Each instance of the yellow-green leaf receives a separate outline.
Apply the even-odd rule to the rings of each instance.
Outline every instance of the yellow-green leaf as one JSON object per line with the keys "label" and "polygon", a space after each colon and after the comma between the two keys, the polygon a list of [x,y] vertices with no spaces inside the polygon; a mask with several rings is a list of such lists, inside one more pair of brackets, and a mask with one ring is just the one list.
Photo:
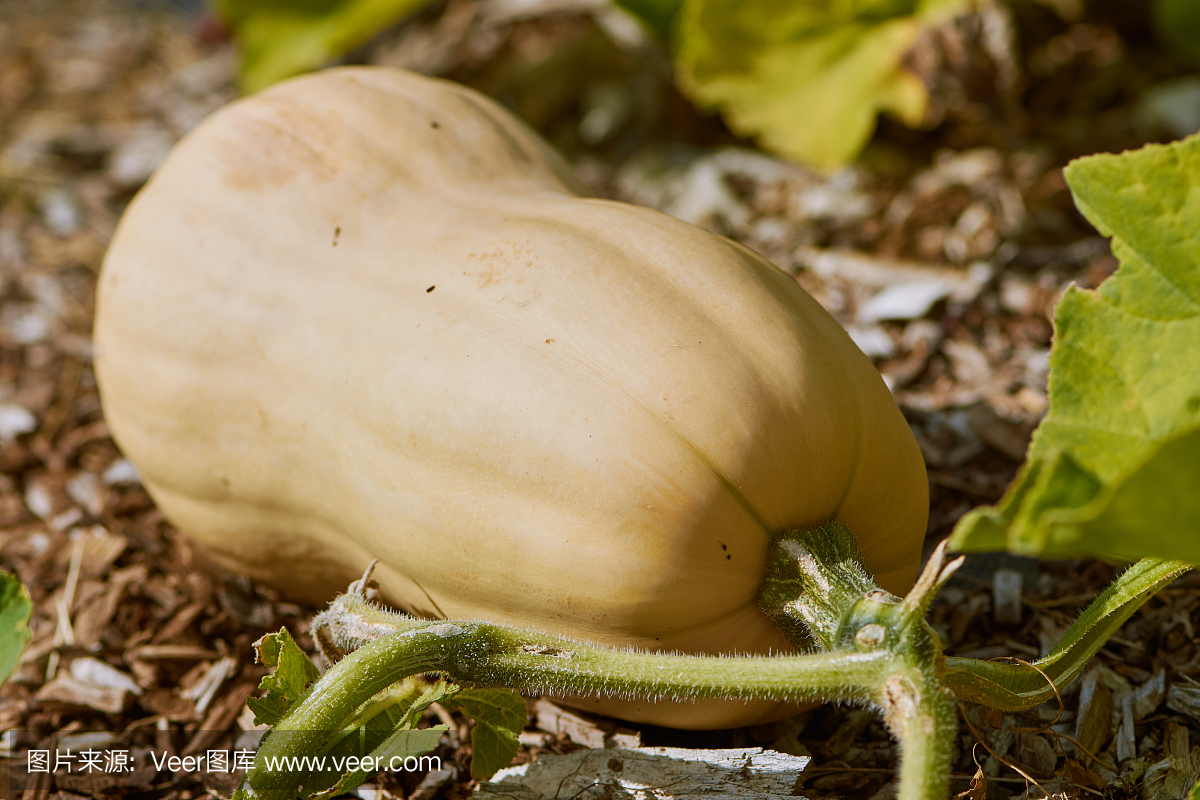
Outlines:
{"label": "yellow-green leaf", "polygon": [[1050,411],[1032,439],[1027,462],[999,505],[971,512],[957,525],[950,544],[960,550],[1003,550],[1055,558],[1095,556],[1129,560],[1150,556],[1200,563],[1200,399],[1200,135],[1169,145],[1153,145],[1126,154],[1093,156],[1073,162],[1065,172],[1079,208],[1102,233],[1109,235],[1121,266],[1097,291],[1068,290],[1056,310],[1050,378]]}
{"label": "yellow-green leaf", "polygon": [[833,169],[852,160],[872,135],[878,113],[886,110],[911,126],[921,123],[928,99],[923,84],[899,64],[923,26],[948,17],[967,5],[961,0],[689,0],[685,1],[679,22],[676,64],[682,88],[699,104],[719,109],[735,132],[756,138],[767,149],[820,168]]}
{"label": "yellow-green leaf", "polygon": [[4,682],[16,667],[22,652],[30,637],[28,623],[32,610],[32,605],[27,591],[16,577],[4,571],[0,571],[0,683]]}
{"label": "yellow-green leaf", "polygon": [[253,92],[285,78],[323,66],[367,42],[378,33],[432,2],[432,0],[308,0],[304,2],[279,2],[275,0],[219,0],[218,11],[233,28],[241,47],[242,59],[239,81],[243,92]]}

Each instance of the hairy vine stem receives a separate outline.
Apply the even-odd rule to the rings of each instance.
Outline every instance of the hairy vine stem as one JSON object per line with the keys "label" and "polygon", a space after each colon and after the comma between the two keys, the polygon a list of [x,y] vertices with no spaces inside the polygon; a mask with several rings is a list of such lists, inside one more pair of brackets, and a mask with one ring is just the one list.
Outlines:
{"label": "hairy vine stem", "polygon": [[998,708],[1027,708],[1054,694],[1045,677],[1056,683],[1069,679],[1146,599],[1189,567],[1180,563],[1148,559],[1128,569],[1076,622],[1053,653],[1029,668],[943,656],[941,642],[924,619],[932,599],[963,561],[945,559],[944,544],[936,549],[910,593],[900,599],[874,586],[850,531],[835,520],[812,529],[781,534],[773,544],[759,604],[801,651],[817,646],[819,652],[793,656],[733,657],[660,654],[593,646],[569,639],[482,622],[421,620],[381,609],[367,598],[370,570],[313,622],[313,635],[332,666],[262,742],[255,765],[235,797],[295,798],[299,778],[267,774],[258,766],[268,758],[309,753],[329,731],[338,731],[373,695],[410,674],[438,673],[457,683],[555,695],[587,694],[649,699],[742,698],[787,701],[811,699],[850,701],[876,707],[901,746],[899,800],[942,800],[948,795],[951,745],[956,729],[955,696]]}

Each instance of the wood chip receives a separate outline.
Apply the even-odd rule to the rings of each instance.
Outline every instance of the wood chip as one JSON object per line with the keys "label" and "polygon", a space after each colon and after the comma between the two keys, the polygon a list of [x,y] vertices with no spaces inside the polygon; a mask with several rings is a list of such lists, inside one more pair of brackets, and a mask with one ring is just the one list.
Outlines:
{"label": "wood chip", "polygon": [[842,758],[858,737],[875,718],[874,712],[863,709],[854,709],[847,715],[845,720],[827,740],[823,749],[823,753],[827,758],[834,759]]}
{"label": "wood chip", "polygon": [[61,703],[70,705],[87,707],[108,714],[117,714],[123,711],[127,702],[128,694],[127,690],[78,681],[68,673],[60,672],[54,679],[40,688],[35,695],[35,699],[43,703]]}
{"label": "wood chip", "polygon": [[205,660],[216,659],[220,657],[220,653],[201,647],[186,645],[143,645],[131,649],[127,654],[127,659],[147,661],[160,660]]}
{"label": "wood chip", "polygon": [[167,641],[179,635],[188,629],[199,615],[204,611],[206,603],[200,602],[194,602],[184,606],[160,629],[151,637],[151,642],[156,643]]}
{"label": "wood chip", "polygon": [[739,748],[724,750],[699,750],[660,747],[631,749],[617,748],[580,750],[566,755],[543,754],[533,763],[503,770],[489,782],[480,785],[473,797],[515,800],[535,800],[587,796],[592,792],[641,800],[660,800],[667,798],[718,800],[763,800],[795,795],[794,786],[811,759],[755,748]]}
{"label": "wood chip", "polygon": [[1184,684],[1174,684],[1167,690],[1166,701],[1167,707],[1173,711],[1183,714],[1195,720],[1200,721],[1200,685]]}
{"label": "wood chip", "polygon": [[1075,726],[1074,736],[1087,751],[1094,755],[1099,754],[1111,736],[1112,692],[1105,683],[1098,669],[1090,669],[1085,676],[1080,689],[1079,710]]}
{"label": "wood chip", "polygon": [[1120,706],[1120,721],[1116,736],[1116,753],[1118,762],[1123,762],[1136,757],[1136,746],[1132,700],[1132,693],[1122,695]]}
{"label": "wood chip", "polygon": [[534,710],[537,726],[548,733],[558,736],[562,736],[586,747],[595,748],[604,748],[606,733],[595,723],[579,715],[560,707],[546,699],[539,699],[536,704]]}
{"label": "wood chip", "polygon": [[1166,695],[1165,670],[1161,668],[1156,671],[1152,677],[1134,690],[1132,697],[1132,712],[1135,719],[1140,721],[1156,709],[1163,701]]}
{"label": "wood chip", "polygon": [[407,800],[431,800],[448,784],[455,778],[455,771],[448,769],[429,771],[413,791]]}
{"label": "wood chip", "polygon": [[241,712],[248,698],[257,688],[257,682],[245,682],[236,686],[215,703],[193,737],[184,748],[182,755],[195,754],[212,746],[228,731]]}
{"label": "wood chip", "polygon": [[1053,774],[1056,768],[1058,755],[1053,746],[1045,736],[1034,734],[1018,734],[1016,744],[1016,758],[1022,765],[1026,766],[1035,777],[1047,777]]}
{"label": "wood chip", "polygon": [[993,575],[992,587],[993,593],[993,612],[996,623],[1002,625],[1015,625],[1020,623],[1021,617],[1022,574],[1016,570],[1005,568],[998,568]]}

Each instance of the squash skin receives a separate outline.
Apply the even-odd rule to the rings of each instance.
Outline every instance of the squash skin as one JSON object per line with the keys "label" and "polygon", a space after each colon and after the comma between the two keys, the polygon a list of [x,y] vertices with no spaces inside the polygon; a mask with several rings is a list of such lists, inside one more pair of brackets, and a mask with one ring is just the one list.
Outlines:
{"label": "squash skin", "polygon": [[[912,435],[877,372],[830,316],[791,277],[735,243],[648,209],[590,198],[558,154],[496,104],[465,88],[388,68],[345,68],[292,80],[219,111],[186,138],[128,208],[106,257],[97,296],[96,371],[108,424],[165,515],[225,565],[305,600],[326,602],[378,558],[376,577],[386,599],[422,615],[503,622],[607,644],[689,652],[766,653],[792,649],[756,605],[771,531],[809,526],[836,516],[853,530],[881,587],[902,594],[915,578],[928,508],[925,468]],[[581,702],[602,713],[675,727],[721,729],[777,717],[792,708],[769,702],[634,703],[609,699]]]}

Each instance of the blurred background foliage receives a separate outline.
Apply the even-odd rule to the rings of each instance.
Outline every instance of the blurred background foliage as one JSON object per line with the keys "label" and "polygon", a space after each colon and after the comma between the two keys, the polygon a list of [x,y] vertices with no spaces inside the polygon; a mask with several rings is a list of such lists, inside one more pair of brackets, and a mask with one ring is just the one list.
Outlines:
{"label": "blurred background foliage", "polygon": [[[880,113],[913,128],[937,123],[937,114],[930,114],[929,78],[913,68],[912,50],[920,35],[950,19],[1005,0],[616,0],[617,4],[642,25],[669,64],[677,89],[699,109],[718,111],[733,134],[754,140],[767,151],[820,170],[831,171],[857,159],[870,139]],[[240,86],[248,94],[288,77],[336,62],[438,0],[212,0],[217,14],[235,36],[241,49]],[[1153,25],[1163,45],[1200,65],[1200,4],[1194,0],[1153,0]],[[591,42],[565,59],[587,62],[590,71],[603,73],[624,56]],[[1037,0],[1066,19],[1082,16],[1085,0]],[[551,85],[572,73],[551,58],[537,77]],[[1157,105],[1177,104],[1182,96],[1168,92]],[[606,98],[595,96],[590,99],[602,105]]]}

